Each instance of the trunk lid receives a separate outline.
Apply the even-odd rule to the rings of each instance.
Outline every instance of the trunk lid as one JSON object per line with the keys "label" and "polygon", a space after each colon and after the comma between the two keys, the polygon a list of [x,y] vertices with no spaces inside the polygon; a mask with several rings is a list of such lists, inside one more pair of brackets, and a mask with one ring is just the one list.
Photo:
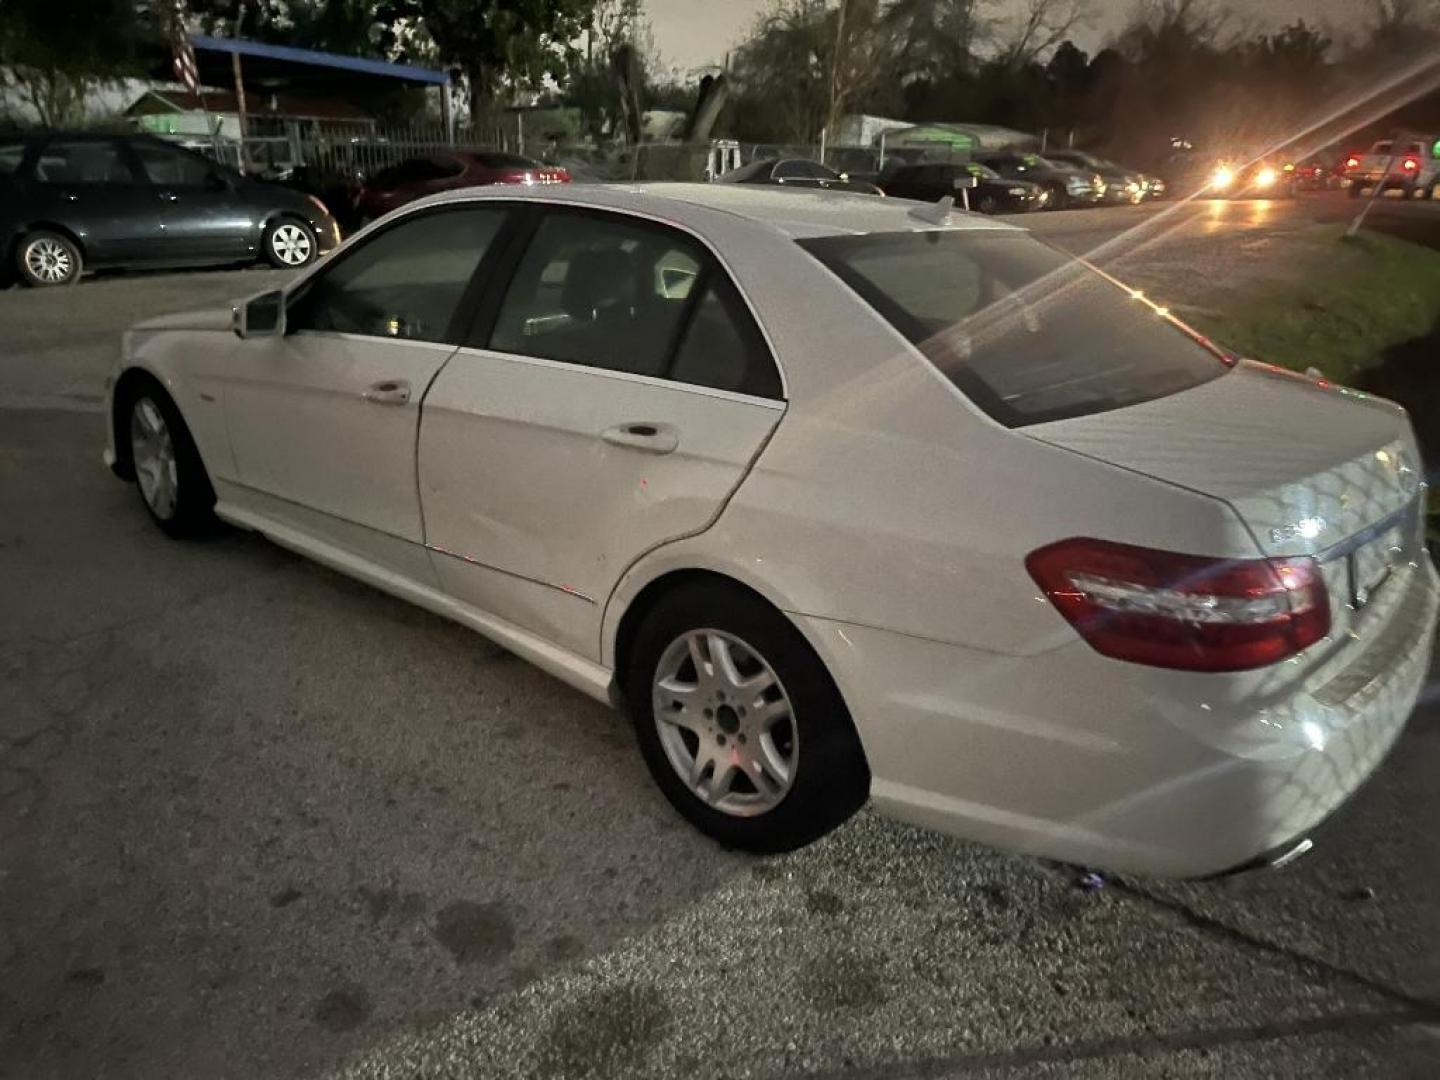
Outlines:
{"label": "trunk lid", "polygon": [[1029,436],[1227,501],[1246,522],[1262,551],[1270,556],[1320,554],[1412,504],[1423,476],[1405,411],[1392,403],[1264,365],[1243,361],[1227,375],[1176,394],[1121,409],[1026,427]]}
{"label": "trunk lid", "polygon": [[1391,568],[1420,556],[1422,467],[1406,413],[1391,403],[1261,364],[1243,361],[1225,376],[1169,396],[1120,409],[1027,427],[1024,433],[1048,443],[1224,500],[1238,513],[1267,557],[1313,555],[1320,559],[1331,601],[1333,628],[1344,631],[1389,576]]}

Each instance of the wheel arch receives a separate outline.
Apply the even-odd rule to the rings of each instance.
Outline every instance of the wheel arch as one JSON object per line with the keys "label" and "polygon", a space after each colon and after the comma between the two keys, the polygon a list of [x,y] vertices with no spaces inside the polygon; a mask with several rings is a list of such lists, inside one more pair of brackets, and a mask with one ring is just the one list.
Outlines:
{"label": "wheel arch", "polygon": [[22,242],[29,236],[37,232],[48,232],[55,233],[64,237],[76,246],[84,263],[88,265],[90,261],[90,255],[85,242],[74,229],[54,221],[40,219],[33,221],[23,222],[16,227],[6,243],[4,254],[5,262],[13,271]]}
{"label": "wheel arch", "polygon": [[637,633],[645,618],[663,597],[680,588],[699,583],[714,583],[750,595],[770,608],[796,630],[819,659],[848,709],[850,704],[843,684],[804,620],[795,618],[783,601],[761,582],[749,580],[725,567],[706,566],[697,562],[656,568],[648,578],[632,575],[618,586],[607,609],[603,628],[602,661],[613,671],[611,695],[616,706],[624,706],[624,683]]}

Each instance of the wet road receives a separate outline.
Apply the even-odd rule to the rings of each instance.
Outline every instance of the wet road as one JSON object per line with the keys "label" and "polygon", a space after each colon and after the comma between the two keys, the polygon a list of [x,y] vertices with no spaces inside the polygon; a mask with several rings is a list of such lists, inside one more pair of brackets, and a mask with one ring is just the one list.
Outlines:
{"label": "wet road", "polygon": [[[99,467],[100,420],[92,411],[117,329],[135,318],[270,287],[279,275],[252,271],[111,278],[61,292],[0,294],[0,316],[15,341],[0,365],[0,735],[0,1077],[607,1076],[659,1077],[1432,1076],[1440,1054],[1440,858],[1433,827],[1440,814],[1440,702],[1424,706],[1379,774],[1339,816],[1319,851],[1284,873],[1209,885],[1121,880],[1089,892],[1067,871],[862,815],[829,839],[793,856],[757,860],[721,851],[683,826],[652,787],[623,721],[473,635],[241,533],[176,545],[153,530],[133,493]],[[1113,237],[1145,209],[1037,217],[1058,240]],[[1281,206],[1267,224],[1250,224],[1259,207],[1233,204],[1186,222],[1200,236],[1213,212],[1237,217],[1219,232],[1272,242],[1304,206]],[[1152,269],[1181,258],[1153,244]]]}

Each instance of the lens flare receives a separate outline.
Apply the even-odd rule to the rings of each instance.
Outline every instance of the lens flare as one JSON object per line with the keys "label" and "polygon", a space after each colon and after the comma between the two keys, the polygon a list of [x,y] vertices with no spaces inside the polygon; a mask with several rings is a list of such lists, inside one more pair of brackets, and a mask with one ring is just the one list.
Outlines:
{"label": "lens flare", "polygon": [[1265,166],[1258,170],[1255,176],[1255,182],[1258,187],[1263,188],[1271,187],[1276,181],[1278,177],[1275,169],[1269,166]]}
{"label": "lens flare", "polygon": [[1234,179],[1234,173],[1228,166],[1219,166],[1213,172],[1211,178],[1211,186],[1218,190],[1223,190],[1229,187]]}

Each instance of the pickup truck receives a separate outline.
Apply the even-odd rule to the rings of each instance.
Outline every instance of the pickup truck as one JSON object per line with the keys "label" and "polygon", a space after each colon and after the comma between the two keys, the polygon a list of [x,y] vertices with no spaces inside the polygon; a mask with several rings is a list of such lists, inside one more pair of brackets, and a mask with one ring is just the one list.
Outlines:
{"label": "pickup truck", "polygon": [[1390,188],[1398,188],[1408,197],[1433,198],[1440,172],[1440,143],[1434,136],[1379,140],[1365,154],[1352,154],[1345,162],[1344,177],[1351,197],[1358,197],[1365,189],[1379,187],[1379,194]]}

